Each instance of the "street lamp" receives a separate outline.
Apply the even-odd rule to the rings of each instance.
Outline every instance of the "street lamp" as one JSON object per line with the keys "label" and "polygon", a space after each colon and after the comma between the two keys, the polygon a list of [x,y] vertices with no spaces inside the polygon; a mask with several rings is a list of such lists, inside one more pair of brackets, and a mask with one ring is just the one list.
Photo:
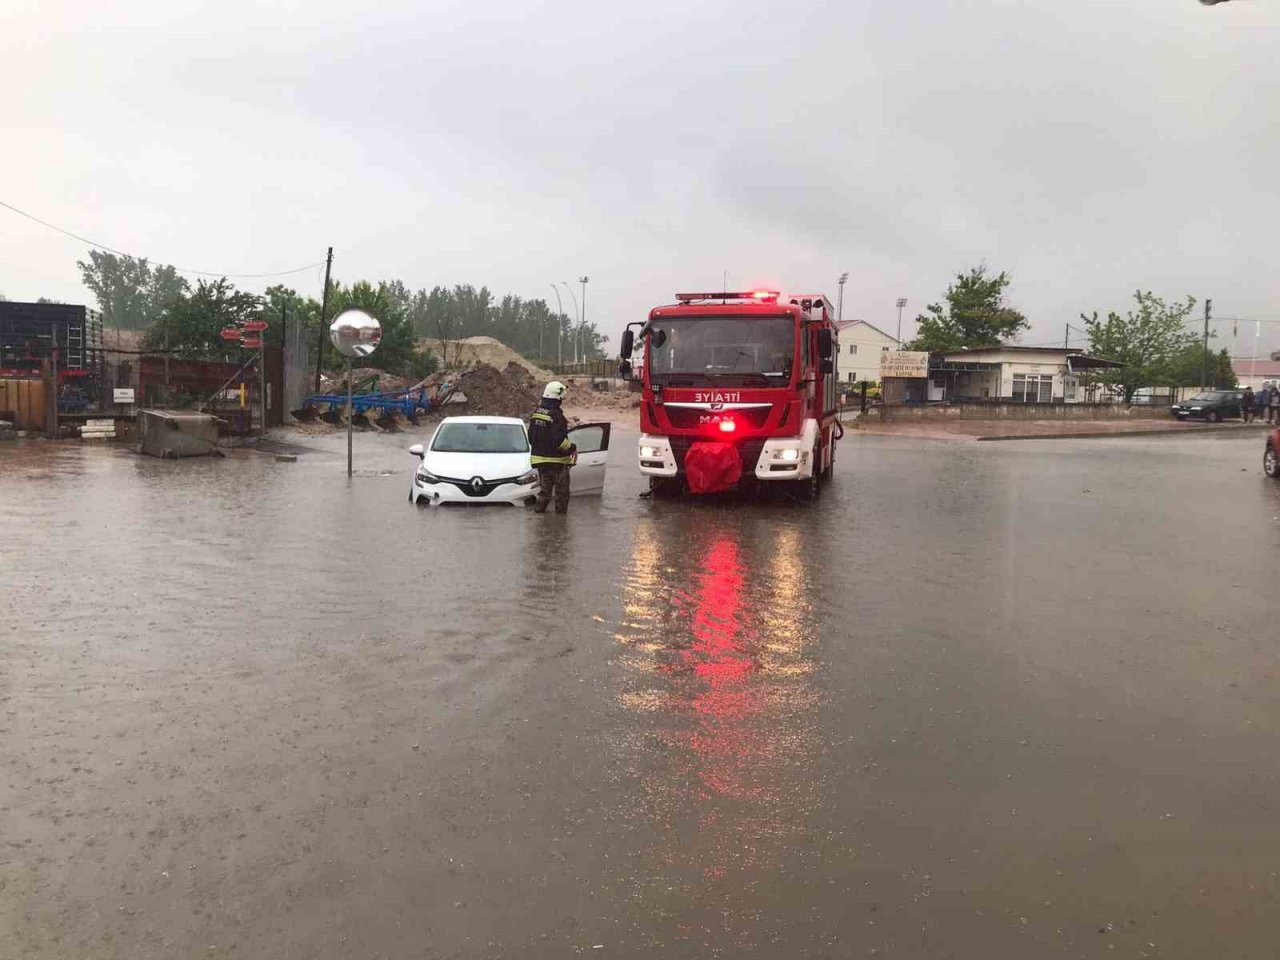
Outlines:
{"label": "street lamp", "polygon": [[558,308],[557,318],[557,366],[563,368],[563,343],[562,330],[563,308],[559,290],[556,283],[552,282],[551,285],[556,296]]}
{"label": "street lamp", "polygon": [[901,348],[902,318],[902,310],[908,303],[907,298],[898,298],[896,304],[898,311],[898,316],[897,337],[899,350]]}
{"label": "street lamp", "polygon": [[[577,297],[570,284],[566,281],[561,281],[561,283],[569,294],[575,306],[575,313],[577,317],[579,328],[581,325],[581,311],[578,305]],[[577,339],[575,336],[574,341],[574,363],[578,363],[577,350]]]}
{"label": "street lamp", "polygon": [[586,285],[589,281],[589,277],[584,275],[578,279],[582,286],[582,311],[579,334],[582,339],[582,344],[583,360],[586,361],[587,357],[586,343],[585,338],[586,296]]}
{"label": "street lamp", "polygon": [[842,321],[843,292],[845,284],[850,274],[846,271],[841,274],[838,279],[838,284],[839,292],[838,297],[837,322]]}

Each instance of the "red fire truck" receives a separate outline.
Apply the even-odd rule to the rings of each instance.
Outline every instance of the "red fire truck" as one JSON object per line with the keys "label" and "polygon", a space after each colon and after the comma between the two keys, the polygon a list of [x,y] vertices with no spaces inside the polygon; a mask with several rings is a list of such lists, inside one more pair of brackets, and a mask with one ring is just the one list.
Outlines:
{"label": "red fire truck", "polygon": [[652,309],[645,324],[632,324],[624,333],[621,350],[623,375],[631,375],[631,354],[643,348],[639,467],[656,493],[712,492],[755,483],[785,483],[802,499],[813,499],[833,471],[836,443],[843,432],[837,416],[837,339],[831,302],[823,295],[784,295],[771,291],[748,292],[676,294],[677,303]]}

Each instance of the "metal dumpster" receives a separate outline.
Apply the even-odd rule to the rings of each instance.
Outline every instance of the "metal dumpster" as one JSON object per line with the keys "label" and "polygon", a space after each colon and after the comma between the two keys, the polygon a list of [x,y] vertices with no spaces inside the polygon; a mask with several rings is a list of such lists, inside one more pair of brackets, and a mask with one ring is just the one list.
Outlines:
{"label": "metal dumpster", "polygon": [[169,458],[215,455],[221,453],[217,448],[219,418],[209,414],[178,411],[156,410],[140,410],[137,417],[139,436],[139,451],[150,456]]}

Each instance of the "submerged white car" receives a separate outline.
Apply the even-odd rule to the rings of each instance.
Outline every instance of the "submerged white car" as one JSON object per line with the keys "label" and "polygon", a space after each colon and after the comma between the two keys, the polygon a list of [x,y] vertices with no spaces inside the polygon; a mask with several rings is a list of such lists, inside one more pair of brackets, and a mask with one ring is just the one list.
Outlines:
{"label": "submerged white car", "polygon": [[[531,453],[525,423],[517,418],[472,416],[447,418],[439,424],[427,445],[415,444],[408,451],[422,460],[415,473],[409,497],[411,503],[507,504],[532,503],[538,492],[538,476],[530,461]],[[592,423],[573,426],[568,435],[578,449],[578,463],[570,470],[570,490],[573,495],[602,494],[611,424]]]}

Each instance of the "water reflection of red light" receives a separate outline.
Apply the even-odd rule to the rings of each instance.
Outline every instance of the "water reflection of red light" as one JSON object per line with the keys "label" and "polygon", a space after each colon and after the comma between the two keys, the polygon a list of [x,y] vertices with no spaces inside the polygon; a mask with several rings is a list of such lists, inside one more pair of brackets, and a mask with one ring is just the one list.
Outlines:
{"label": "water reflection of red light", "polygon": [[[634,671],[620,702],[636,712],[638,737],[628,742],[647,763],[642,789],[650,814],[661,828],[664,863],[694,865],[703,878],[723,882],[774,860],[802,824],[813,801],[812,784],[796,782],[793,773],[813,752],[810,712],[817,698],[810,679],[813,664],[805,654],[813,636],[811,593],[799,531],[784,528],[771,532],[766,544],[754,541],[735,526],[709,524],[689,534],[679,549],[668,543],[659,524],[638,527],[632,565],[623,599],[627,618],[617,638],[627,648],[622,661]],[[647,766],[655,743],[664,745],[665,766],[655,769]]]}

